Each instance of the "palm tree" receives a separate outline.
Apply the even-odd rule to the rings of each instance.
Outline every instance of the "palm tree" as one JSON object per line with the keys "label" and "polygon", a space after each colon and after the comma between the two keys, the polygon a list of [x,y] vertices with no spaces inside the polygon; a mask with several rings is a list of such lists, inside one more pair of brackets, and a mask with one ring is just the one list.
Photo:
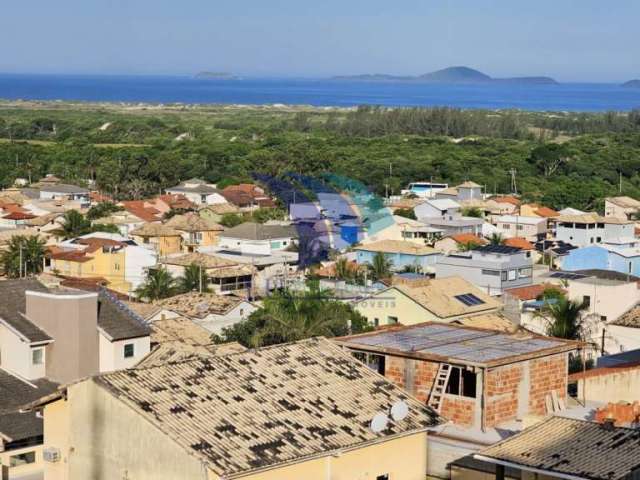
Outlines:
{"label": "palm tree", "polygon": [[3,252],[0,260],[6,275],[12,278],[17,278],[21,275],[26,276],[30,274],[36,274],[41,272],[43,268],[45,249],[45,241],[38,236],[33,236],[15,235],[10,240],[7,249]]}
{"label": "palm tree", "polygon": [[342,257],[335,261],[335,267],[336,279],[343,280],[347,281],[352,279],[354,275],[351,267],[348,260]]}
{"label": "palm tree", "polygon": [[146,281],[135,290],[135,293],[138,298],[145,299],[152,301],[170,297],[177,293],[177,290],[174,278],[165,268],[149,270]]}
{"label": "palm tree", "polygon": [[208,278],[205,272],[200,265],[193,263],[185,267],[184,274],[178,281],[179,289],[184,292],[196,291],[207,292],[209,291],[208,282]]}
{"label": "palm tree", "polygon": [[588,307],[586,303],[581,303],[562,297],[553,302],[549,301],[544,309],[543,315],[548,322],[546,330],[547,335],[572,340],[581,340],[587,337],[586,329],[582,321],[582,314]]}
{"label": "palm tree", "polygon": [[102,224],[98,223],[92,225],[91,221],[82,214],[76,210],[69,210],[64,214],[62,227],[52,232],[56,237],[59,237],[65,240],[94,232],[120,233],[117,225],[111,224]]}
{"label": "palm tree", "polygon": [[505,240],[502,234],[497,232],[493,232],[495,233],[492,233],[489,239],[489,243],[492,245],[500,245],[504,244]]}
{"label": "palm tree", "polygon": [[391,269],[393,265],[393,261],[389,259],[385,256],[383,252],[377,252],[374,256],[370,268],[373,276],[375,280],[378,280],[389,277],[391,273]]}

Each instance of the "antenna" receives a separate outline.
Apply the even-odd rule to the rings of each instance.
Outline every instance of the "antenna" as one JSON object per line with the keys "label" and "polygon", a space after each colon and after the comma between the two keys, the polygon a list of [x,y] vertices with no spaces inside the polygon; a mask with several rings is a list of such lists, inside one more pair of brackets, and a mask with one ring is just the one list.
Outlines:
{"label": "antenna", "polygon": [[372,419],[370,425],[371,430],[376,433],[379,433],[385,430],[387,427],[389,419],[385,413],[380,412],[375,415]]}
{"label": "antenna", "polygon": [[398,401],[391,406],[390,412],[391,416],[394,421],[400,421],[407,417],[409,412],[409,408],[406,402],[402,401]]}

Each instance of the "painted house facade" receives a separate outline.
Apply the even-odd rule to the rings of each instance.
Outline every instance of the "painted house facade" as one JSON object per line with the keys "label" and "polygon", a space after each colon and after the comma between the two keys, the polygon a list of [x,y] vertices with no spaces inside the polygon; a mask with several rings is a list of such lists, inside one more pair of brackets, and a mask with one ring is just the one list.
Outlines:
{"label": "painted house facade", "polygon": [[363,265],[367,264],[372,265],[377,254],[383,254],[386,259],[391,262],[391,270],[396,271],[400,271],[406,268],[414,269],[423,273],[432,273],[434,266],[442,254],[433,248],[425,245],[420,245],[413,242],[388,240],[384,240],[377,242],[371,243],[355,247],[356,255],[356,260],[359,265]]}

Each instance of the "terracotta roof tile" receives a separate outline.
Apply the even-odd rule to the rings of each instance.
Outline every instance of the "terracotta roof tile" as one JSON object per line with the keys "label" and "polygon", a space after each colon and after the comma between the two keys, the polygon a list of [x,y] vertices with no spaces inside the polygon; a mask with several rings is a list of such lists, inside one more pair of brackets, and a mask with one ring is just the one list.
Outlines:
{"label": "terracotta roof tile", "polygon": [[534,250],[534,245],[532,244],[524,238],[520,237],[511,237],[513,238],[508,238],[504,240],[503,244],[507,246],[515,247],[519,248],[523,250]]}

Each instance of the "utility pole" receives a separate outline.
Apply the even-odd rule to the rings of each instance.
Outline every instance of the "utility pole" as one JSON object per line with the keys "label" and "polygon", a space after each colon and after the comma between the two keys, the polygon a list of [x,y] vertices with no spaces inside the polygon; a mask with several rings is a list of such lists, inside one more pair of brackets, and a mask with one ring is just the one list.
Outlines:
{"label": "utility pole", "polygon": [[603,326],[601,341],[601,355],[604,356],[605,354],[605,335],[606,331],[604,327]]}
{"label": "utility pole", "polygon": [[199,293],[202,294],[203,290],[203,280],[202,267],[202,263],[200,263],[199,268]]}
{"label": "utility pole", "polygon": [[23,247],[22,243],[20,243],[19,250],[19,278],[22,278],[23,268]]}

